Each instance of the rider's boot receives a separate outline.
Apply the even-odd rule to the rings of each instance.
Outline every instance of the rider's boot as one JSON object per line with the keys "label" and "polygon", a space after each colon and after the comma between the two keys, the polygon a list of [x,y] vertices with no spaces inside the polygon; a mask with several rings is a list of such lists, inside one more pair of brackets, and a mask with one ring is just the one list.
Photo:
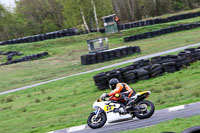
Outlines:
{"label": "rider's boot", "polygon": [[133,100],[129,99],[131,98],[125,97],[124,98],[126,105],[127,106],[131,106],[131,105],[133,102]]}

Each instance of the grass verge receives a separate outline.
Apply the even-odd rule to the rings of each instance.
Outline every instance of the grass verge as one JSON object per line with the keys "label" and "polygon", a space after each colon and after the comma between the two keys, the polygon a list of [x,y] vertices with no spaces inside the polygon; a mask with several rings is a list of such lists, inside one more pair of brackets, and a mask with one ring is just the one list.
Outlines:
{"label": "grass verge", "polygon": [[[0,132],[8,133],[12,132],[29,133],[40,133],[60,129],[78,125],[85,124],[89,113],[93,110],[92,107],[93,102],[103,93],[111,92],[110,90],[98,91],[94,84],[92,80],[92,76],[99,72],[95,72],[91,73],[78,76],[72,77],[58,81],[43,85],[33,88],[13,93],[9,95],[0,96],[0,126],[1,124]],[[173,106],[195,102],[200,101],[200,86],[199,82],[200,70],[200,62],[196,62],[189,67],[175,73],[167,73],[163,76],[144,81],[140,81],[135,84],[130,85],[137,91],[143,91],[148,90],[152,91],[152,95],[148,98],[156,104],[156,109],[161,109]]]}
{"label": "grass verge", "polygon": [[[3,51],[15,50],[20,52],[25,53],[25,55],[38,53],[39,52],[48,51],[50,55],[49,57],[44,59],[27,62],[5,66],[1,66],[0,73],[0,82],[1,80],[0,88],[0,92],[17,88],[36,83],[69,75],[101,67],[128,60],[142,56],[171,49],[196,43],[200,43],[200,33],[199,35],[200,28],[168,34],[161,36],[149,39],[126,43],[123,42],[123,38],[124,34],[132,34],[127,32],[133,31],[137,32],[138,28],[132,29],[119,33],[109,35],[109,42],[111,48],[116,47],[125,46],[132,46],[136,45],[141,47],[142,53],[140,54],[136,54],[115,60],[97,64],[84,66],[80,64],[80,56],[87,53],[87,49],[85,40],[91,38],[102,36],[102,34],[92,34],[80,36],[50,40],[28,44],[24,44],[4,46],[0,47],[0,50]],[[148,26],[145,31],[149,31],[152,27]]]}

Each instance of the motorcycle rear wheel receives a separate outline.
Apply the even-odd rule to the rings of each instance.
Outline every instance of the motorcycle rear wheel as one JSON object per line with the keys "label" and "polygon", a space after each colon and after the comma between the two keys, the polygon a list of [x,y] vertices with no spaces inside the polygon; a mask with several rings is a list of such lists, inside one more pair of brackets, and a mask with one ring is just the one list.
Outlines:
{"label": "motorcycle rear wheel", "polygon": [[144,119],[148,118],[152,116],[155,110],[155,107],[153,103],[147,100],[143,100],[139,102],[136,106],[142,107],[145,108],[140,110],[142,111],[136,112],[134,114],[135,116],[140,119]]}
{"label": "motorcycle rear wheel", "polygon": [[103,126],[104,126],[105,122],[106,124],[107,119],[106,114],[103,112],[102,111],[96,119],[95,118],[96,114],[94,112],[90,114],[87,121],[88,126],[93,129],[100,128]]}

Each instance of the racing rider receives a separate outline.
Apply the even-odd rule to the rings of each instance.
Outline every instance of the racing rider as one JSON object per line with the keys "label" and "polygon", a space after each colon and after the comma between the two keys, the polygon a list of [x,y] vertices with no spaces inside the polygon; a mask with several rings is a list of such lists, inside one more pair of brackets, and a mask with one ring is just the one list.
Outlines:
{"label": "racing rider", "polygon": [[129,98],[135,94],[137,93],[130,87],[130,86],[125,83],[119,83],[118,79],[114,78],[112,78],[109,82],[109,87],[114,91],[109,92],[111,93],[105,94],[103,95],[102,98],[109,97],[113,96],[118,93],[119,95],[120,93],[121,98],[120,96],[120,100],[125,100],[125,105],[130,106],[133,101]]}

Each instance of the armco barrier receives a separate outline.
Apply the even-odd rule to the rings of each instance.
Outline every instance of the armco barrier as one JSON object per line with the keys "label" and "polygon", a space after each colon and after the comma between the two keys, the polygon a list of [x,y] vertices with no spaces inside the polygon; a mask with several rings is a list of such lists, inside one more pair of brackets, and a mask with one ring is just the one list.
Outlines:
{"label": "armco barrier", "polygon": [[169,27],[153,31],[149,32],[147,32],[140,34],[135,35],[126,37],[124,37],[124,42],[136,41],[137,40],[149,38],[165,34],[170,33],[176,32],[178,31],[187,30],[195,28],[200,27],[200,23],[192,23],[190,24],[183,24],[176,26]]}
{"label": "armco barrier", "polygon": [[200,16],[200,12],[195,12],[193,13],[189,13],[177,15],[172,16],[165,18],[158,18],[147,20],[134,22],[122,24],[119,25],[119,30],[125,30],[127,29],[139,27],[151,25],[164,23],[176,21],[181,20],[192,18]]}
{"label": "armco barrier", "polygon": [[150,78],[152,78],[163,75],[165,73],[172,73],[181,70],[183,67],[188,66],[192,63],[197,61],[200,60],[200,47],[196,48],[188,48],[183,51],[178,53],[178,55],[170,55],[153,57],[153,58],[145,60],[142,60],[135,62],[131,65],[121,68],[115,69],[110,71],[98,73],[97,75],[93,76],[93,79],[95,84],[98,88],[99,90],[103,90],[109,88],[109,87],[108,83],[111,78],[115,78],[119,79],[120,82],[133,83],[134,83],[140,80],[146,80]]}
{"label": "armco barrier", "polygon": [[84,65],[88,65],[106,61],[111,60],[122,57],[136,53],[142,52],[141,51],[139,46],[129,46],[127,47],[123,47],[109,50],[103,51],[97,53],[93,53],[84,55],[81,56],[81,64]]}

